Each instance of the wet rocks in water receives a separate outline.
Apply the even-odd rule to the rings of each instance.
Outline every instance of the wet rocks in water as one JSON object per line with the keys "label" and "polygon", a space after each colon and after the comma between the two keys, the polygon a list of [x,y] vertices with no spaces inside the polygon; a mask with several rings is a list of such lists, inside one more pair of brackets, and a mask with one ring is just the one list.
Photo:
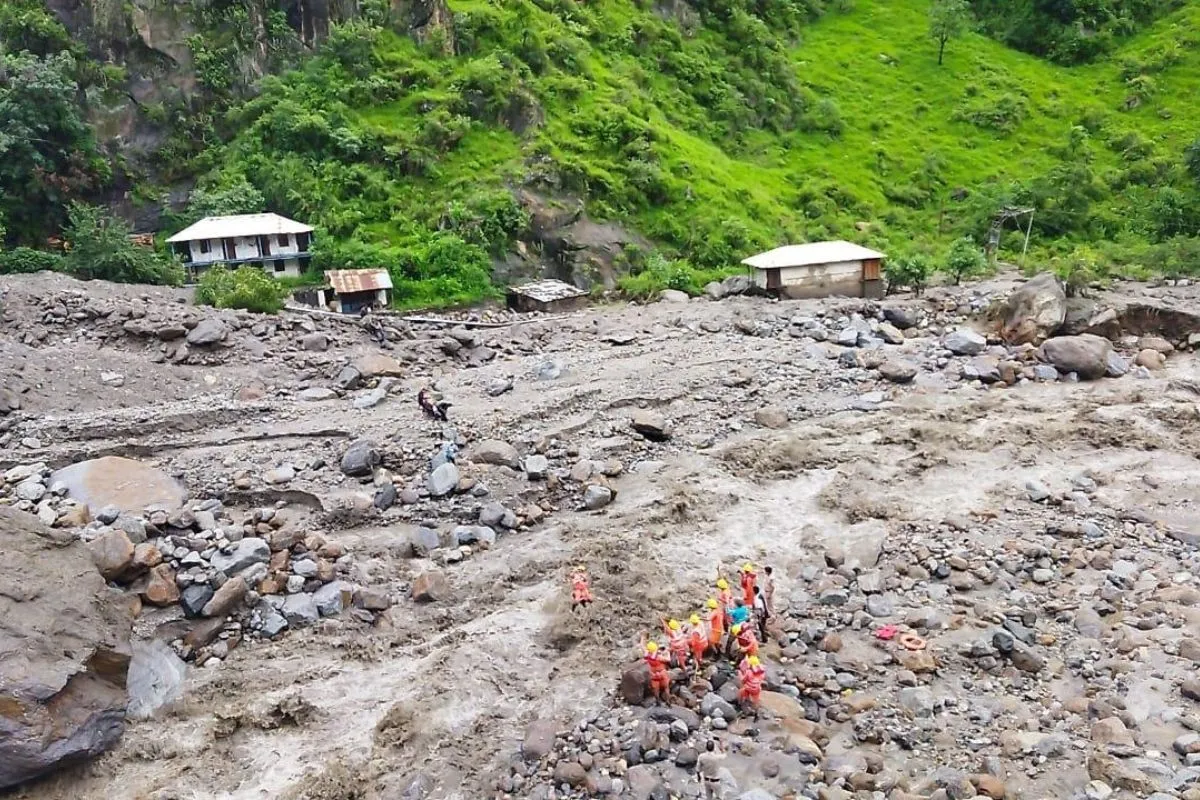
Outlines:
{"label": "wet rocks in water", "polygon": [[381,463],[382,458],[376,444],[371,439],[360,439],[351,443],[344,454],[341,461],[341,471],[349,477],[364,477],[372,475],[375,467]]}
{"label": "wet rocks in water", "polygon": [[639,409],[634,411],[631,417],[631,426],[634,431],[650,441],[664,441],[670,438],[672,433],[672,428],[664,416],[656,412],[646,409]]}
{"label": "wet rocks in water", "polygon": [[943,340],[943,345],[954,354],[975,356],[983,352],[987,345],[986,339],[976,331],[964,328],[952,332],[946,335]]}
{"label": "wet rocks in water", "polygon": [[1108,340],[1092,334],[1082,334],[1075,336],[1063,336],[1047,339],[1038,350],[1039,356],[1062,373],[1074,373],[1082,380],[1094,380],[1102,377],[1106,374],[1112,346]]}

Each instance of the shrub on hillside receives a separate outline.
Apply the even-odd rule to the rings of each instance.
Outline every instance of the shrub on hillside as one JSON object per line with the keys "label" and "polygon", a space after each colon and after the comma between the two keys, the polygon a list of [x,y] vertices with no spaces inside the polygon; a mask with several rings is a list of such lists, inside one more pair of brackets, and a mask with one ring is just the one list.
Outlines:
{"label": "shrub on hillside", "polygon": [[926,286],[930,277],[934,271],[932,262],[928,257],[922,254],[912,254],[905,256],[900,256],[889,260],[885,263],[884,272],[887,282],[887,293],[891,294],[901,288],[908,288],[919,296]]}
{"label": "shrub on hillside", "polygon": [[262,313],[277,313],[283,306],[287,289],[256,267],[242,267],[232,271],[222,266],[217,266],[207,270],[200,279],[196,292],[196,301],[201,304],[214,306],[218,308],[242,309]]}
{"label": "shrub on hillside", "polygon": [[43,271],[60,271],[62,267],[62,256],[57,253],[36,250],[25,247],[19,247],[12,250],[0,251],[0,274],[28,274]]}
{"label": "shrub on hillside", "polygon": [[176,285],[182,282],[184,275],[182,268],[175,259],[134,243],[130,238],[131,232],[127,224],[98,207],[76,203],[71,205],[68,214],[69,222],[64,235],[70,248],[62,262],[65,270],[74,276],[83,280],[99,279],[122,283],[144,283],[166,285]]}
{"label": "shrub on hillside", "polygon": [[955,285],[959,285],[964,278],[978,277],[987,271],[987,260],[974,241],[969,237],[964,237],[957,240],[951,245],[944,261],[943,270],[953,278]]}

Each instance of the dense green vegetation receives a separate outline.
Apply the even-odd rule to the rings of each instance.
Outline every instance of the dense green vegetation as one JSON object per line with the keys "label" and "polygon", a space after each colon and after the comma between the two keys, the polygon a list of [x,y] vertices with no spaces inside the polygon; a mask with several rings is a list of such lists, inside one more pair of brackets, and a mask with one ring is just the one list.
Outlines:
{"label": "dense green vegetation", "polygon": [[[881,248],[918,272],[903,279],[923,283],[931,265],[970,276],[979,264],[948,260],[952,244],[966,236],[981,246],[997,210],[1010,204],[1035,208],[1030,263],[1079,279],[1122,270],[1176,273],[1200,271],[1200,126],[1191,105],[1200,87],[1200,3],[1177,0],[972,0],[970,5],[985,36],[952,22],[942,65],[929,0],[701,0],[664,6],[619,0],[451,0],[453,29],[432,31],[420,43],[399,29],[384,3],[363,3],[363,18],[334,28],[329,40],[297,69],[264,79],[255,97],[242,101],[230,67],[246,43],[237,23],[219,15],[191,43],[203,91],[203,113],[160,112],[171,131],[151,183],[143,179],[137,195],[151,200],[178,178],[199,177],[190,207],[171,221],[181,225],[206,214],[271,209],[318,226],[316,267],[386,266],[393,272],[397,301],[410,306],[469,301],[490,295],[490,265],[520,241],[538,243],[519,189],[552,208],[582,198],[592,219],[618,221],[655,243],[656,253],[632,248],[622,257],[626,289],[637,294],[668,286],[694,292],[753,252],[787,242],[843,237]],[[12,59],[55,59],[67,43],[45,22],[16,27],[0,11],[0,33]],[[66,154],[96,152],[65,109],[51,123],[61,143],[41,159],[70,165]],[[33,243],[26,221],[4,208],[9,244]],[[284,19],[267,24],[281,55],[295,49]],[[1001,255],[1019,253],[1022,237],[1010,229],[1001,240]],[[48,30],[30,55],[18,55],[12,41],[34,41],[42,27]],[[93,157],[89,180],[102,184],[106,176]],[[962,4],[937,0],[958,14]]]}
{"label": "dense green vegetation", "polygon": [[263,313],[276,313],[283,307],[286,292],[280,283],[268,276],[260,269],[252,267],[241,267],[232,271],[223,266],[217,266],[204,271],[197,285],[196,302],[220,308],[244,309]]}

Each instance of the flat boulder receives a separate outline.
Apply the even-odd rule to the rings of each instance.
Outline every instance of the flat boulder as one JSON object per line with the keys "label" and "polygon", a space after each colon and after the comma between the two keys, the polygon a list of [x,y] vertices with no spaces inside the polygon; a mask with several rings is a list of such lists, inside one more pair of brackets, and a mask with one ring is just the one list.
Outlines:
{"label": "flat boulder", "polygon": [[1012,292],[1001,307],[1001,336],[1011,344],[1038,343],[1053,335],[1065,322],[1067,311],[1067,299],[1059,279],[1053,273],[1041,273]]}
{"label": "flat boulder", "polygon": [[359,358],[352,365],[362,378],[385,377],[403,377],[403,368],[395,358],[381,353],[373,353]]}
{"label": "flat boulder", "polygon": [[436,498],[444,497],[454,492],[458,485],[460,478],[460,474],[456,464],[448,461],[438,466],[430,475],[427,480],[427,489],[430,495]]}
{"label": "flat boulder", "polygon": [[85,547],[72,536],[52,531],[31,515],[0,506],[0,574],[4,575],[0,601],[0,789],[5,789],[97,757],[114,746],[125,731],[126,683],[132,653],[129,641],[133,611],[121,592],[109,589]]}
{"label": "flat boulder", "polygon": [[1050,338],[1043,342],[1038,352],[1042,360],[1052,365],[1061,373],[1074,372],[1082,380],[1094,380],[1105,376],[1108,369],[1109,358],[1112,348],[1110,341],[1094,334],[1081,334],[1074,336],[1063,336]]}
{"label": "flat boulder", "polygon": [[200,321],[186,336],[186,340],[189,345],[204,347],[213,346],[218,344],[225,340],[229,333],[229,328],[220,318],[211,317]]}
{"label": "flat boulder", "polygon": [[107,456],[76,463],[55,471],[51,476],[50,485],[61,483],[65,485],[71,498],[92,508],[114,507],[122,511],[139,516],[147,506],[158,506],[170,510],[181,508],[186,498],[186,492],[180,483],[163,471],[137,460],[115,456]]}
{"label": "flat boulder", "polygon": [[414,580],[411,591],[413,600],[417,602],[433,602],[447,599],[450,591],[449,583],[444,574],[437,571],[430,571],[421,574]]}
{"label": "flat boulder", "polygon": [[364,477],[372,475],[375,467],[381,463],[382,457],[376,445],[372,440],[363,438],[353,441],[343,455],[340,466],[343,473],[351,477]]}
{"label": "flat boulder", "polygon": [[520,457],[516,448],[509,443],[498,440],[484,440],[471,449],[468,456],[471,461],[481,464],[506,466],[515,470],[519,468],[520,462]]}
{"label": "flat boulder", "polygon": [[900,384],[909,383],[915,379],[917,372],[916,366],[909,362],[901,360],[890,360],[882,363],[878,368],[880,375],[885,379],[891,382]]}
{"label": "flat boulder", "polygon": [[672,434],[672,428],[664,416],[656,412],[646,409],[638,409],[633,412],[630,420],[632,429],[645,438],[652,441],[664,441],[670,438]]}
{"label": "flat boulder", "polygon": [[953,331],[943,338],[943,345],[954,354],[975,356],[979,354],[986,348],[987,344],[985,337],[973,330],[965,328]]}

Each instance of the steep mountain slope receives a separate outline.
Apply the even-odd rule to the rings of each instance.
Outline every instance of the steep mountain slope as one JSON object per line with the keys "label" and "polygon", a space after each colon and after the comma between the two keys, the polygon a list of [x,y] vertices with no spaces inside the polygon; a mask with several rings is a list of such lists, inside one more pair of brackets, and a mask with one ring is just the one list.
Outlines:
{"label": "steep mountain slope", "polygon": [[[398,279],[400,300],[414,304],[466,300],[486,294],[494,266],[502,277],[557,267],[564,275],[611,281],[617,272],[650,269],[644,285],[696,286],[703,270],[726,270],[748,252],[785,241],[844,236],[900,251],[940,248],[960,234],[983,240],[994,212],[1010,202],[1035,207],[1034,246],[1065,257],[1066,269],[1091,270],[1113,261],[1174,270],[1192,257],[1200,216],[1196,177],[1186,169],[1185,150],[1200,132],[1190,105],[1200,82],[1200,3],[1188,3],[1122,43],[1112,56],[1085,66],[1061,67],[972,33],[950,43],[943,66],[928,33],[927,0],[839,2],[700,0],[663,3],[451,0],[447,7],[433,2],[362,4],[358,18],[338,26],[298,70],[262,79],[257,97],[244,102],[222,76],[247,74],[236,37],[189,39],[200,97],[159,110],[168,134],[152,152],[151,168],[135,179],[134,198],[154,206],[169,189],[195,178],[216,210],[251,210],[262,205],[311,220],[325,233],[318,265],[389,265]],[[194,207],[164,221],[168,227],[198,213]],[[646,258],[653,247],[684,264]]]}

